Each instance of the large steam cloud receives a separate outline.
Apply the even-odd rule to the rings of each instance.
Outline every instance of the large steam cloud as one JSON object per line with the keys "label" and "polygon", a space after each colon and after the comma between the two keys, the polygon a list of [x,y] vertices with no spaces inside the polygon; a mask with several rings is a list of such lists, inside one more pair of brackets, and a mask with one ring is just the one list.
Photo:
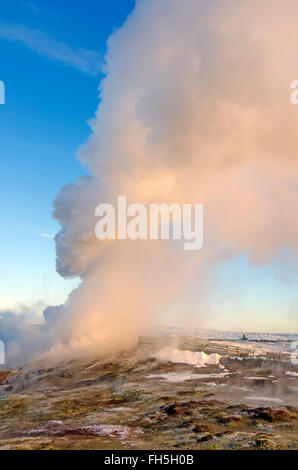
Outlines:
{"label": "large steam cloud", "polygon": [[[100,85],[100,104],[91,125],[92,134],[88,142],[80,151],[79,158],[90,174],[63,188],[54,202],[54,217],[60,222],[61,230],[56,237],[58,272],[63,276],[81,276],[82,283],[71,295],[62,312],[54,323],[55,351],[82,354],[95,350],[104,352],[122,348],[134,343],[138,334],[163,310],[178,302],[182,305],[189,281],[198,280],[198,298],[204,295],[204,283],[214,267],[225,259],[243,253],[254,263],[262,265],[272,262],[287,247],[296,258],[298,246],[298,167],[297,108],[290,104],[290,84],[297,77],[298,39],[297,19],[298,7],[296,0],[212,0],[137,0],[136,7],[123,26],[109,38],[106,62],[106,77]],[[102,202],[115,202],[118,194],[125,194],[129,203],[204,203],[205,245],[200,252],[188,253],[175,244],[167,241],[119,241],[99,242],[95,237],[95,207]]]}

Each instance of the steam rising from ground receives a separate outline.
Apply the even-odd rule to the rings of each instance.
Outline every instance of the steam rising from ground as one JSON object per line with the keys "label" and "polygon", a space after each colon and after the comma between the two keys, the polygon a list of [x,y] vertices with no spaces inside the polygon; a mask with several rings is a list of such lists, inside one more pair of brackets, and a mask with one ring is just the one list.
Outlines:
{"label": "steam rising from ground", "polygon": [[215,365],[219,364],[221,356],[217,353],[207,354],[203,352],[194,352],[187,350],[181,350],[173,348],[168,347],[159,351],[155,356],[158,359],[164,361],[169,361],[175,363],[180,363],[189,364],[198,367],[202,367],[209,364]]}
{"label": "steam rising from ground", "polygon": [[[135,343],[137,335],[162,311],[187,297],[187,285],[197,278],[196,303],[204,294],[204,286],[214,267],[224,260],[237,254],[246,254],[252,262],[262,265],[271,262],[285,248],[291,250],[292,258],[297,259],[298,234],[298,158],[297,108],[290,104],[290,83],[297,77],[298,35],[297,23],[298,7],[296,0],[250,0],[214,0],[210,2],[202,0],[137,0],[135,9],[124,25],[109,38],[106,71],[107,76],[100,85],[100,104],[91,125],[92,134],[88,142],[80,151],[79,158],[90,174],[62,188],[54,203],[54,217],[60,222],[61,230],[56,237],[58,271],[63,277],[80,276],[83,282],[70,296],[50,328],[55,340],[54,352],[72,355],[121,349]],[[99,242],[95,237],[95,207],[102,202],[116,203],[117,195],[126,194],[128,203],[204,203],[205,245],[200,252],[185,252],[178,241],[119,241]]]}

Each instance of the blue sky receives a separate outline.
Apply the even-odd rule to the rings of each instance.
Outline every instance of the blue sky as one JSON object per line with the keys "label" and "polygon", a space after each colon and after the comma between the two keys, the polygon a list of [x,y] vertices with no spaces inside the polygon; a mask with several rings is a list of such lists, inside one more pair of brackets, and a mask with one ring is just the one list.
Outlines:
{"label": "blue sky", "polygon": [[49,237],[57,232],[58,226],[51,216],[52,202],[62,185],[74,180],[83,172],[76,158],[77,149],[87,138],[90,132],[87,121],[92,117],[98,104],[97,94],[108,35],[121,25],[135,4],[133,0],[95,0],[73,1],[45,0],[41,1],[11,0],[1,4],[0,23],[0,78],[6,85],[6,104],[0,106],[0,170],[1,174],[0,197],[1,228],[0,235],[1,257],[0,283],[1,287],[0,308],[11,308],[20,303],[28,304],[42,300],[45,304],[62,302],[76,281],[64,281],[55,271],[55,252],[53,239]]}
{"label": "blue sky", "polygon": [[[1,230],[0,309],[13,308],[20,304],[31,304],[41,301],[45,305],[62,303],[77,281],[65,281],[55,272],[55,249],[52,236],[59,230],[56,222],[51,218],[52,202],[62,185],[74,180],[85,171],[76,160],[77,149],[86,141],[90,132],[88,121],[93,115],[98,104],[97,90],[101,78],[108,35],[122,24],[134,5],[134,0],[44,0],[40,1],[20,0],[11,0],[1,4],[0,23],[0,80],[4,81],[6,88],[6,104],[0,106],[0,168],[1,174],[0,197]],[[209,306],[216,324],[216,312],[225,313],[228,325],[238,318],[242,318],[239,328],[243,328],[243,318],[247,316],[247,329],[252,329],[257,317],[263,317],[258,329],[268,330],[268,325],[272,324],[272,330],[292,331],[297,309],[297,277],[284,281],[277,274],[277,265],[264,269],[251,267],[244,257],[238,257],[218,268],[219,289],[211,301]],[[232,284],[234,298],[229,298],[229,289]],[[249,320],[251,310],[256,314]]]}

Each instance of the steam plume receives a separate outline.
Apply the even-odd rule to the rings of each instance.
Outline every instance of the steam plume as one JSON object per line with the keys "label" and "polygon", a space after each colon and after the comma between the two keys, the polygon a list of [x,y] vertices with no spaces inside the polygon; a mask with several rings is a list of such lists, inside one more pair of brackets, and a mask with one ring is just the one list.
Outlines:
{"label": "steam plume", "polygon": [[[290,83],[297,77],[298,35],[297,23],[298,7],[296,0],[249,0],[149,0],[137,0],[136,7],[123,26],[109,38],[106,62],[106,77],[100,85],[100,104],[91,125],[92,133],[88,142],[79,152],[79,158],[90,174],[62,188],[54,203],[54,217],[60,222],[61,230],[56,237],[58,271],[63,277],[80,276],[82,283],[71,295],[54,325],[55,351],[68,351],[72,354],[120,349],[134,343],[138,333],[164,309],[184,300],[189,282],[198,279],[198,297],[203,296],[203,286],[215,265],[237,254],[245,254],[251,262],[261,265],[272,262],[285,247],[297,258],[298,238],[297,156],[298,149],[297,108],[290,104]],[[118,241],[100,242],[94,237],[95,207],[102,202],[115,202],[118,194],[126,194],[128,202],[153,203],[204,203],[205,246],[199,252],[187,253],[176,243],[165,241]]]}
{"label": "steam plume", "polygon": [[[253,263],[264,264],[270,262],[287,246],[296,257],[298,244],[297,151],[298,147],[297,110],[289,102],[290,84],[295,76],[298,38],[296,22],[298,6],[295,1],[253,1],[217,0],[211,2],[192,0],[185,2],[178,0],[140,0],[124,25],[108,39],[107,74],[100,87],[100,104],[92,124],[92,136],[80,152],[80,160],[89,170],[91,175],[63,188],[55,201],[54,215],[63,228],[57,236],[57,269],[64,276],[81,276],[83,284],[69,297],[67,313],[57,325],[59,332],[64,331],[64,340],[80,347],[106,349],[120,347],[135,339],[138,332],[164,308],[181,298],[190,279],[205,279],[211,268],[226,258],[244,252]],[[94,209],[99,202],[115,201],[118,194],[126,194],[129,202],[205,203],[205,245],[201,252],[187,254],[173,243],[140,241],[99,243],[94,236]]]}

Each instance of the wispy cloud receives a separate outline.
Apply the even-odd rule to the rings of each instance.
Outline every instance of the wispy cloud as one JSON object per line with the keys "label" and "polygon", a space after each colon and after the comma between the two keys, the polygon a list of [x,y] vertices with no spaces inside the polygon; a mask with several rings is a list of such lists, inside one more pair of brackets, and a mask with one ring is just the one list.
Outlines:
{"label": "wispy cloud", "polygon": [[55,235],[47,233],[40,233],[41,236],[45,238],[49,238],[53,239]]}
{"label": "wispy cloud", "polygon": [[38,234],[40,236],[46,238],[54,239],[55,235],[48,232],[43,231],[39,230],[34,230],[34,232]]}
{"label": "wispy cloud", "polygon": [[103,64],[103,58],[101,54],[97,52],[79,48],[80,49],[73,49],[64,43],[51,38],[42,32],[37,30],[31,30],[22,25],[6,24],[0,22],[0,39],[5,39],[11,41],[17,42],[31,50],[41,55],[50,59],[55,60],[82,71],[87,74],[96,75],[102,70]]}

